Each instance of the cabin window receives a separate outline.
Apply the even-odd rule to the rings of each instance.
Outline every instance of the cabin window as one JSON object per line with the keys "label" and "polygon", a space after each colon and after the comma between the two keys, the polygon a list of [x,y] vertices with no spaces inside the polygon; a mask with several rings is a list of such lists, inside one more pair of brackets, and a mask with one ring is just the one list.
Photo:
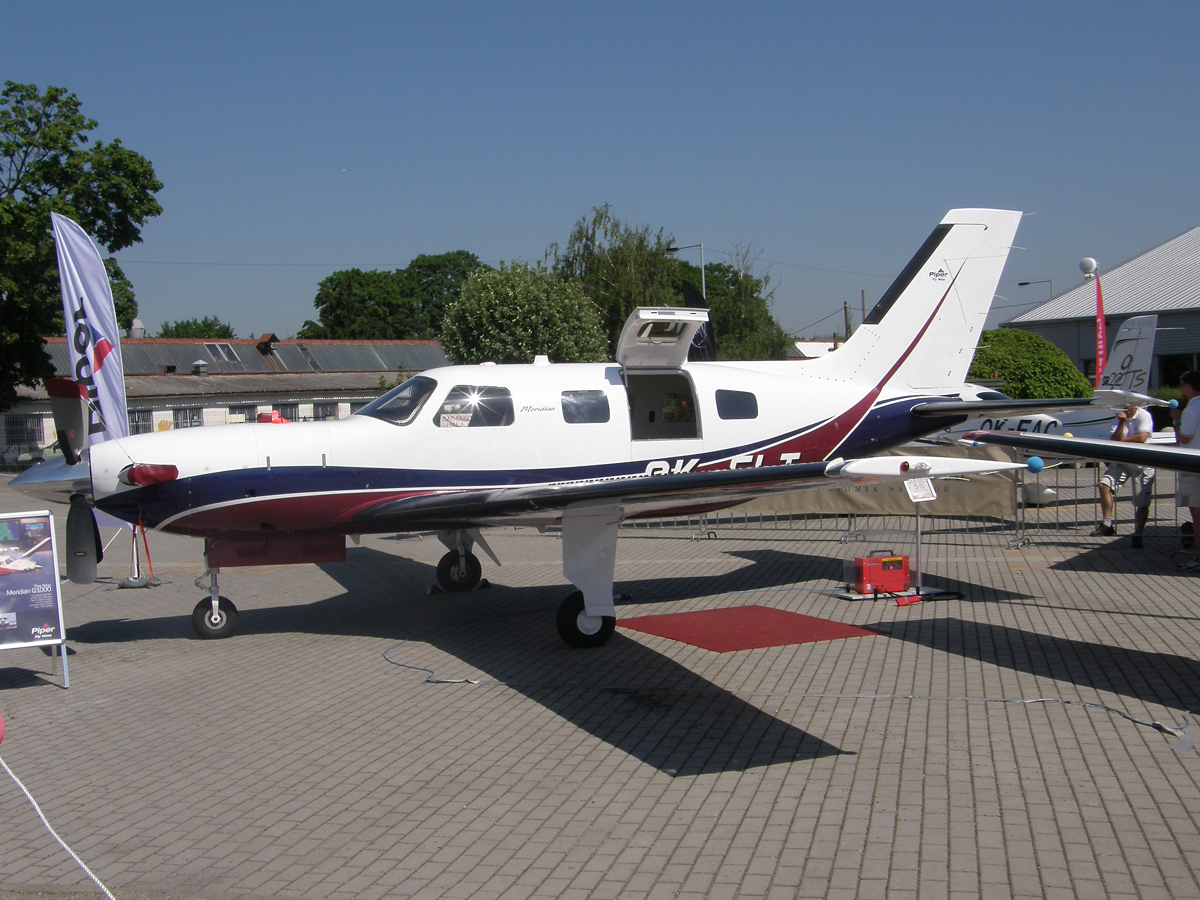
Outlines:
{"label": "cabin window", "polygon": [[564,421],[570,424],[607,423],[610,419],[610,409],[608,397],[604,391],[594,390],[585,390],[581,391],[563,391],[561,397],[561,404]]}
{"label": "cabin window", "polygon": [[505,387],[491,386],[459,385],[451,389],[434,417],[434,423],[443,428],[510,426],[514,420],[514,409],[510,391]]}
{"label": "cabin window", "polygon": [[717,390],[715,395],[717,411],[720,418],[733,420],[756,419],[758,414],[756,396],[749,392],[726,390]]}
{"label": "cabin window", "polygon": [[357,415],[366,415],[399,425],[406,425],[412,422],[438,384],[435,380],[424,376],[414,376],[353,413]]}

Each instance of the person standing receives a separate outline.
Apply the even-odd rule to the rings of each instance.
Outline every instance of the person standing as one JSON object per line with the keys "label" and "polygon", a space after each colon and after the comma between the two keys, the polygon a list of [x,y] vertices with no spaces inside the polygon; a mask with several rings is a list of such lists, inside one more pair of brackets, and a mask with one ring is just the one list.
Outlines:
{"label": "person standing", "polygon": [[[1108,463],[1102,476],[1099,490],[1103,521],[1091,532],[1091,536],[1111,536],[1117,534],[1114,523],[1115,495],[1127,480],[1132,480],[1134,511],[1134,530],[1131,542],[1133,547],[1143,547],[1143,533],[1148,517],[1156,476],[1154,468],[1124,464]],[[1116,412],[1110,440],[1116,441],[1144,443],[1149,440],[1153,430],[1153,423],[1149,411],[1132,405]]]}
{"label": "person standing", "polygon": [[[1190,370],[1181,376],[1180,387],[1187,404],[1180,416],[1176,431],[1177,444],[1196,450],[1200,448],[1200,403],[1194,400],[1200,392],[1200,371]],[[1180,472],[1177,477],[1177,488],[1176,507],[1188,507],[1193,521],[1181,523],[1183,547],[1193,546],[1196,524],[1200,519],[1200,475]]]}

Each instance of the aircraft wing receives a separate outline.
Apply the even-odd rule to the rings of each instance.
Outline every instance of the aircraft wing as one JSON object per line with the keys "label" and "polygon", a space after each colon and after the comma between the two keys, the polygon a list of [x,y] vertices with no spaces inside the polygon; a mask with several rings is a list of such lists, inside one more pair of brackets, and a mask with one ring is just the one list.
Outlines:
{"label": "aircraft wing", "polygon": [[1160,468],[1200,475],[1200,451],[1158,444],[1072,438],[1017,432],[977,431],[968,433],[963,439],[975,443],[1005,446],[1049,456],[1064,456],[1094,459],[1117,463]]}
{"label": "aircraft wing", "polygon": [[911,408],[911,414],[918,417],[940,417],[962,415],[970,419],[991,416],[1017,416],[1025,414],[1055,413],[1088,408],[1121,409],[1131,405],[1143,408],[1151,406],[1170,406],[1168,401],[1129,391],[1100,389],[1090,398],[1075,398],[980,400],[940,400],[920,404]]}
{"label": "aircraft wing", "polygon": [[383,500],[355,511],[349,522],[373,530],[409,530],[424,525],[428,527],[454,521],[495,522],[507,519],[515,524],[523,518],[539,518],[577,504],[622,506],[627,513],[680,511],[722,508],[765,494],[849,484],[960,476],[1027,468],[1026,464],[981,460],[913,456],[909,457],[878,457],[647,476],[447,492]]}

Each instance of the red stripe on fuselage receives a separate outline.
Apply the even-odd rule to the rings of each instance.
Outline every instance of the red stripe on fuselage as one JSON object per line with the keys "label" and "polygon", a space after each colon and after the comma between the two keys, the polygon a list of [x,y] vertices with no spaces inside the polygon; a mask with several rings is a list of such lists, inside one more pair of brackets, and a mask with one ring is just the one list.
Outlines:
{"label": "red stripe on fuselage", "polygon": [[283,532],[317,532],[344,533],[357,530],[345,526],[354,514],[379,504],[438,493],[434,491],[411,491],[382,494],[344,493],[255,498],[233,504],[211,507],[181,516],[161,528],[165,532],[211,537],[226,533],[235,534]]}

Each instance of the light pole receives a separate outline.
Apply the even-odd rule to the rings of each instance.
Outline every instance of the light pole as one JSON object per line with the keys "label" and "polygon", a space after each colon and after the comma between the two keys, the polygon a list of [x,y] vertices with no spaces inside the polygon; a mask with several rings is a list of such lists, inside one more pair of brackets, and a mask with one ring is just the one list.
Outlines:
{"label": "light pole", "polygon": [[1050,299],[1054,298],[1053,279],[1047,279],[1045,280],[1040,280],[1019,282],[1017,286],[1022,287],[1037,284],[1046,283],[1050,285]]}
{"label": "light pole", "polygon": [[701,266],[702,296],[706,302],[705,274],[704,269],[704,248],[702,243],[692,245],[688,245],[677,247],[669,247],[664,251],[668,254],[675,254],[682,250],[699,248],[700,252]]}

